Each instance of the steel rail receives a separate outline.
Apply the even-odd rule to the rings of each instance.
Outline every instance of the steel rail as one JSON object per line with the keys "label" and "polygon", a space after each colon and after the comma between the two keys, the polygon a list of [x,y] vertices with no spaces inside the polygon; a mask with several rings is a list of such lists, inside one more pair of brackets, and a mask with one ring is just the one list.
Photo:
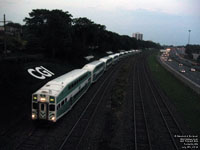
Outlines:
{"label": "steel rail", "polygon": [[[178,128],[178,129],[183,136],[184,132],[181,128],[178,122],[175,118],[173,114],[170,110],[168,105],[167,105],[165,101],[165,97],[162,92],[161,93],[159,88],[153,79],[151,77],[151,80],[153,84],[153,85],[157,91],[163,103],[172,117],[173,120]],[[147,71],[150,75],[150,72],[148,68],[146,68]]]}
{"label": "steel rail", "polygon": [[172,141],[174,148],[177,150],[179,149],[174,138],[172,134],[172,131],[171,131],[166,119],[161,109],[161,107],[158,101],[158,100],[155,95],[156,95],[154,90],[153,89],[152,84],[151,86],[150,81],[149,76],[148,78],[146,74],[147,72],[145,69],[147,68],[143,67],[144,71],[144,75],[148,85],[153,96],[159,111],[166,127],[168,132],[170,136],[170,138]]}
{"label": "steel rail", "polygon": [[[133,69],[134,70],[134,74],[132,78],[133,78],[132,82],[132,86],[133,90],[135,90],[134,87],[137,84],[139,92],[140,101],[141,102],[137,103],[138,105],[139,103],[142,108],[142,115],[144,119],[145,128],[147,137],[148,145],[150,150],[152,150],[152,148],[150,136],[148,128],[147,123],[146,115],[144,105],[144,99],[142,93],[141,84],[141,80],[138,68],[138,62],[136,62]],[[136,106],[136,96],[135,98],[133,94],[132,95],[132,100],[134,115],[133,114],[134,118],[134,145],[135,150],[139,149],[138,148],[138,140],[137,135],[138,137],[137,132],[138,134],[137,129],[138,131],[137,126]],[[134,78],[136,82],[137,80],[137,83],[134,83]],[[135,91],[131,92],[134,93],[134,92]]]}
{"label": "steel rail", "polygon": [[139,72],[139,69],[138,71],[138,76],[137,77],[139,90],[141,101],[142,106],[143,116],[144,118],[146,131],[148,140],[149,150],[152,150],[151,140],[148,128],[146,116],[144,105],[144,99],[142,93],[141,84],[141,80]]}

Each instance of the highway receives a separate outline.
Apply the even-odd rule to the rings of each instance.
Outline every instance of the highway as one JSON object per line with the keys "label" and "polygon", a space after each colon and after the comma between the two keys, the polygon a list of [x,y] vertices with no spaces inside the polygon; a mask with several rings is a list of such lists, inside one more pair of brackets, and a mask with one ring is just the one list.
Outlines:
{"label": "highway", "polygon": [[200,71],[200,66],[195,66],[191,63],[195,63],[190,60],[186,59],[182,57],[180,52],[177,50],[172,50],[174,51],[170,51],[170,53],[169,53],[171,58],[178,62],[179,62],[189,67],[192,67]]}
{"label": "highway", "polygon": [[[186,60],[181,59],[177,56],[175,56],[175,53],[171,52],[170,51],[170,56],[168,57],[170,57],[172,61],[163,61],[172,67],[174,69],[179,72],[186,77],[197,84],[200,85],[200,73],[196,68],[196,71],[194,72],[191,71],[191,68],[194,68],[190,63],[185,61]],[[185,70],[185,72],[180,72],[180,70]],[[180,64],[180,61],[182,65],[183,64],[182,66],[178,65]],[[178,62],[177,60],[178,58]]]}

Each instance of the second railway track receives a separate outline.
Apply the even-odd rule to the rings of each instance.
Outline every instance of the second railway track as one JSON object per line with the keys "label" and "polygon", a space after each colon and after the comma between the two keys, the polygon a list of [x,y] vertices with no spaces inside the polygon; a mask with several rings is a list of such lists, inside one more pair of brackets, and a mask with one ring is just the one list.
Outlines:
{"label": "second railway track", "polygon": [[[143,71],[144,77],[151,93],[152,93],[153,99],[155,102],[158,110],[162,119],[163,123],[163,124],[165,127],[165,131],[163,131],[164,135],[164,139],[162,149],[166,149],[166,150],[170,149],[171,150],[175,149],[177,150],[181,148],[179,141],[176,139],[175,138],[176,135],[183,135],[183,132],[178,122],[173,114],[165,102],[165,97],[164,97],[162,92],[158,87],[150,75],[152,75],[151,74],[148,69],[144,58],[143,61]],[[146,75],[148,74],[149,76]]]}
{"label": "second railway track", "polygon": [[132,93],[138,93],[134,95],[136,96],[134,97],[133,95],[133,107],[134,129],[134,146],[135,150],[145,150],[147,149],[152,150],[151,140],[150,137],[148,125],[146,115],[144,103],[144,97],[143,95],[145,94],[143,88],[141,86],[145,84],[142,82],[141,68],[137,64],[137,62],[134,67],[134,71],[135,75],[133,76],[135,79],[135,83],[134,81],[132,85],[135,86],[135,92]]}

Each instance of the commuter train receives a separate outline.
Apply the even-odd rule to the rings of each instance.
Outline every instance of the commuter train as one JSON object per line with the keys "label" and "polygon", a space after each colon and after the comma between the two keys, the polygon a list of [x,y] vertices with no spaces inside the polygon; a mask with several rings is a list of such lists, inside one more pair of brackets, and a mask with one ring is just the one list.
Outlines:
{"label": "commuter train", "polygon": [[34,93],[32,95],[32,119],[35,120],[39,119],[44,120],[55,122],[60,118],[66,114],[78,101],[81,97],[88,89],[91,85],[91,84],[95,82],[99,79],[102,74],[114,65],[121,59],[132,54],[134,53],[132,52],[137,52],[137,50],[132,50],[130,51],[126,51],[104,57],[100,59],[87,64],[82,68],[73,70],[61,76],[50,81]]}

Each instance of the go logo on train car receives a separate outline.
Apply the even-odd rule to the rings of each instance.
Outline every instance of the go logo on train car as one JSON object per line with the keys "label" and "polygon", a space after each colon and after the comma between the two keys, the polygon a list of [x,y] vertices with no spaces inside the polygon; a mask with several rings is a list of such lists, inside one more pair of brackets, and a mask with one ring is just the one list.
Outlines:
{"label": "go logo on train car", "polygon": [[42,66],[39,67],[35,67],[35,69],[33,69],[31,68],[27,70],[29,74],[38,79],[43,79],[41,80],[46,79],[46,77],[50,77],[55,74],[44,67]]}

